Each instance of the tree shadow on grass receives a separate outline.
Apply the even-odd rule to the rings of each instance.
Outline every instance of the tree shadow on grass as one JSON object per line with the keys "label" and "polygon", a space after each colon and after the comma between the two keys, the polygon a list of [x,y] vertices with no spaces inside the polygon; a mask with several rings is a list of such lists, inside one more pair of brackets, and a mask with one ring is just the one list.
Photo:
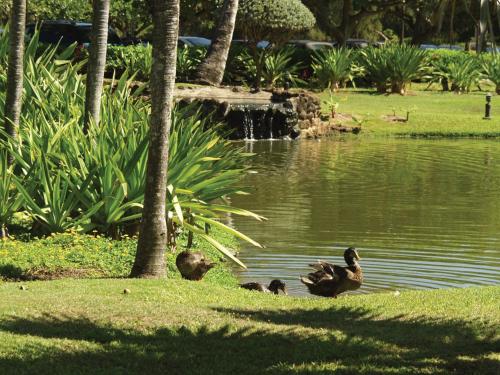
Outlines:
{"label": "tree shadow on grass", "polygon": [[[327,309],[272,311],[260,310],[256,311],[244,310],[218,309],[218,311],[249,319],[281,325],[296,326],[333,331],[339,331],[348,337],[357,338],[362,342],[379,341],[390,350],[381,357],[369,359],[381,365],[408,366],[422,370],[429,365],[445,373],[476,374],[500,374],[500,362],[489,357],[500,352],[500,342],[498,338],[498,329],[485,323],[446,319],[439,320],[416,316],[408,317],[401,315],[390,318],[382,318],[365,309],[331,308]],[[391,356],[390,347],[394,349]]]}
{"label": "tree shadow on grass", "polygon": [[[239,325],[194,328],[178,327],[162,328],[146,332],[123,328],[93,321],[85,317],[57,317],[48,315],[36,318],[7,317],[0,321],[0,335],[7,338],[0,346],[0,369],[2,374],[46,373],[55,374],[218,374],[327,374],[335,373],[348,374],[423,373],[498,374],[498,363],[484,355],[498,349],[498,342],[491,336],[477,337],[475,331],[463,322],[435,322],[418,319],[403,321],[397,318],[384,320],[371,316],[367,310],[342,308],[325,310],[297,310],[286,312],[230,310],[218,310],[221,316],[236,318]],[[248,324],[248,320],[273,324]],[[5,347],[16,352],[7,355]]]}

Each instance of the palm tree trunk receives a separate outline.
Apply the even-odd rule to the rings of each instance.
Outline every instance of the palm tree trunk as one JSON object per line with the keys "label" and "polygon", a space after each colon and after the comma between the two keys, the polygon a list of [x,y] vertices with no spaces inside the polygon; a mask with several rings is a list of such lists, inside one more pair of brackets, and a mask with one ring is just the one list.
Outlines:
{"label": "palm tree trunk", "polygon": [[153,61],[150,86],[151,90],[152,111],[150,119],[150,134],[145,193],[142,223],[134,265],[130,277],[147,277],[156,278],[161,277],[165,274],[164,253],[167,243],[166,208],[166,199],[168,160],[168,140],[171,121],[171,116],[176,70],[176,61],[180,6],[178,0],[152,0],[153,24]]}
{"label": "palm tree trunk", "polygon": [[488,24],[489,4],[488,0],[480,0],[480,9],[479,32],[479,42],[477,43],[476,50],[478,54],[485,50],[486,36],[487,28]]}
{"label": "palm tree trunk", "polygon": [[91,120],[97,125],[100,119],[101,98],[103,89],[103,83],[106,60],[108,33],[108,27],[110,0],[93,0],[93,9],[91,39],[87,75],[85,109],[84,130],[85,134],[88,130]]}
{"label": "palm tree trunk", "polygon": [[216,87],[222,83],[223,77],[235,26],[239,0],[225,0],[222,12],[222,16],[216,29],[213,40],[206,57],[197,69],[196,76],[196,80],[201,83],[205,83]]}
{"label": "palm tree trunk", "polygon": [[454,35],[454,26],[456,10],[456,0],[452,0],[451,5],[450,17],[449,34],[449,41],[450,47],[453,43]]}
{"label": "palm tree trunk", "polygon": [[6,131],[12,138],[16,139],[17,135],[20,117],[22,101],[23,77],[24,41],[26,16],[26,0],[13,0],[11,15],[9,35],[9,52],[7,78],[7,84],[6,93],[4,126]]}

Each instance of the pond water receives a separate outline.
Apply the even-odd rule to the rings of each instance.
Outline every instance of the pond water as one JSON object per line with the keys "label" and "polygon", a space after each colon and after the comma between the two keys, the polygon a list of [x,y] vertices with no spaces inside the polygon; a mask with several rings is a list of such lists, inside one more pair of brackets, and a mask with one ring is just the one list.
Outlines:
{"label": "pond water", "polygon": [[500,142],[491,140],[464,140],[360,139],[348,138],[316,141],[266,141],[245,143],[247,150],[256,153],[253,163],[255,174],[250,174],[245,182],[252,195],[233,197],[233,205],[251,210],[268,218],[266,223],[239,217],[232,218],[235,227],[264,245],[264,250],[242,243],[240,258],[249,268],[239,272],[240,280],[268,282],[276,277],[285,280],[292,295],[306,295],[306,289],[298,280],[299,275],[308,273],[308,263],[321,259],[344,265],[343,249],[354,245],[359,251],[366,280],[359,293],[390,290],[459,287],[500,284]]}

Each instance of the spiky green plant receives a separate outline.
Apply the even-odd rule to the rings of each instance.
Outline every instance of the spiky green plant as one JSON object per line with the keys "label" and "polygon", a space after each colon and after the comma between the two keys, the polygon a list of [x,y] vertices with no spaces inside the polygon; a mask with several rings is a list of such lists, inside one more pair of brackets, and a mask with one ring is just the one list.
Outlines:
{"label": "spiky green plant", "polygon": [[418,48],[404,44],[392,45],[383,49],[383,50],[386,55],[388,72],[391,85],[391,92],[406,95],[406,87],[411,81],[422,77],[425,73],[425,65],[427,57],[427,52]]}
{"label": "spiky green plant", "polygon": [[[304,81],[299,78],[299,72],[302,66],[298,63],[294,62],[292,58],[293,50],[288,48],[285,48],[277,50],[273,50],[269,52],[259,51],[264,61],[261,76],[261,83],[264,83],[267,88],[283,87],[287,80],[293,86],[299,86],[304,84]],[[245,48],[239,54],[234,57],[237,61],[232,63],[238,66],[239,74],[243,75],[247,84],[255,82],[257,72],[257,68],[255,64],[255,60]]]}
{"label": "spiky green plant", "polygon": [[[28,59],[25,77],[26,103],[23,107],[22,123],[19,129],[20,141],[16,144],[0,129],[0,148],[14,156],[19,180],[4,186],[17,188],[23,198],[23,206],[31,215],[42,233],[50,233],[73,229],[85,232],[96,230],[117,238],[130,229],[134,234],[142,213],[148,142],[150,104],[140,98],[142,87],[133,92],[131,80],[126,74],[106,87],[103,94],[101,127],[91,126],[87,135],[83,134],[81,121],[85,89],[83,77],[78,74],[78,68],[66,61],[58,61],[53,50],[45,50],[53,57],[40,60]],[[243,161],[246,156],[217,133],[217,127],[209,127],[192,108],[174,114],[170,146],[169,195],[168,214],[174,230],[185,230],[202,237],[238,264],[243,265],[232,253],[211,236],[209,228],[216,226],[257,246],[256,242],[223,223],[223,217],[228,214],[246,215],[262,221],[261,216],[230,206],[226,199],[229,195],[239,193],[238,181],[246,172]],[[4,93],[0,91],[0,104],[5,100]],[[9,187],[9,196],[16,192]],[[0,75],[0,82],[6,78]]]}
{"label": "spiky green plant", "polygon": [[440,82],[444,91],[452,90],[457,93],[469,92],[474,85],[478,85],[480,80],[482,77],[480,62],[476,56],[467,54],[464,53],[447,59],[440,59],[432,62],[431,79],[431,83],[436,82]]}
{"label": "spiky green plant", "polygon": [[494,84],[496,88],[496,93],[500,95],[500,56],[497,52],[488,58],[483,57],[481,60],[481,64],[484,74],[485,78]]}
{"label": "spiky green plant", "polygon": [[296,86],[303,84],[304,82],[298,78],[298,74],[301,68],[300,64],[293,61],[293,50],[288,48],[282,48],[284,49],[273,51],[267,55],[264,64],[262,75],[265,83],[268,88],[283,87],[287,80],[291,85]]}
{"label": "spiky green plant", "polygon": [[17,189],[15,184],[17,180],[16,176],[13,173],[13,166],[9,166],[7,154],[3,149],[0,153],[0,232],[0,239],[5,239],[8,235],[8,226],[13,216],[19,209],[23,203],[22,196]]}
{"label": "spiky green plant", "polygon": [[312,67],[317,85],[321,88],[328,88],[331,90],[336,91],[347,82],[353,80],[354,76],[360,72],[360,68],[355,65],[353,56],[351,50],[344,48],[338,49],[323,49],[316,51],[312,58]]}
{"label": "spiky green plant", "polygon": [[177,79],[183,82],[189,81],[192,77],[196,69],[206,55],[207,49],[202,47],[185,46],[178,49],[177,56],[177,60],[176,69]]}
{"label": "spiky green plant", "polygon": [[365,77],[375,85],[378,93],[386,93],[390,79],[388,55],[384,48],[375,48],[366,48],[360,52],[360,60],[365,72]]}

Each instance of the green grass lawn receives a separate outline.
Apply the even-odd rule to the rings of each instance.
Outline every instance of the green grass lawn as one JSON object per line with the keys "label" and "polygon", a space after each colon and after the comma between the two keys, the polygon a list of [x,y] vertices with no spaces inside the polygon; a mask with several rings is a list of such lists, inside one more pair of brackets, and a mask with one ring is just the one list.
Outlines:
{"label": "green grass lawn", "polygon": [[[357,89],[349,89],[341,91],[335,94],[335,99],[339,104],[338,112],[351,115],[362,120],[363,135],[386,136],[441,137],[500,137],[500,99],[497,95],[493,97],[493,120],[483,120],[486,90],[482,92],[476,91],[466,94],[445,93],[435,90],[424,91],[426,85],[418,84],[413,84],[407,96],[395,95],[384,95],[376,94],[373,90]],[[409,122],[405,123],[389,122],[383,119],[383,116],[396,114],[397,116],[406,117],[407,110],[411,111]],[[324,93],[320,96],[324,99],[328,97],[328,93]]]}
{"label": "green grass lawn", "polygon": [[[391,293],[341,297],[337,299],[294,298],[261,294],[205,281],[104,279],[41,281],[23,283],[28,290],[21,290],[19,283],[7,282],[0,285],[0,374],[316,374],[450,374],[498,374],[500,361],[499,325],[500,321],[500,287],[404,292],[397,296]],[[130,289],[129,295],[121,292],[126,288]]]}
{"label": "green grass lawn", "polygon": [[[134,261],[138,241],[134,238],[125,238],[119,241],[101,236],[85,235],[74,233],[60,233],[40,238],[26,238],[26,234],[20,236],[19,240],[0,241],[0,280],[12,281],[21,280],[47,280],[70,277],[75,278],[115,278],[128,276]],[[237,280],[227,260],[215,249],[205,241],[195,237],[191,251],[202,251],[209,259],[218,263],[216,267],[207,274],[206,279],[210,282],[222,285],[236,284]],[[166,251],[167,278],[181,279],[175,265],[175,258],[179,252],[185,250],[186,235],[182,234],[178,239],[178,245],[175,252]],[[235,250],[240,246],[233,237],[216,229],[212,231],[221,243],[228,248]]]}

